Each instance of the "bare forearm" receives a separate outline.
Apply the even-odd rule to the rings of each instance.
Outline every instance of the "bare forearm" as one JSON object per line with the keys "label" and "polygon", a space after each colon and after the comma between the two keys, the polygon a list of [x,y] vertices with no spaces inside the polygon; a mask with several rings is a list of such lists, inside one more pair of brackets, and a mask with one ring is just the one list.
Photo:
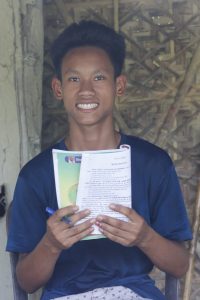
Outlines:
{"label": "bare forearm", "polygon": [[[19,283],[23,289],[30,293],[34,292],[36,290],[45,284],[50,279],[55,267],[58,258],[62,250],[68,249],[74,244],[90,234],[93,230],[92,226],[95,220],[90,219],[78,225],[74,225],[80,220],[89,215],[90,211],[88,210],[81,211],[74,214],[74,212],[78,210],[76,206],[67,206],[69,207],[62,208],[58,210],[48,219],[47,224],[47,229],[46,233],[42,239],[36,247],[31,253],[22,255],[17,266],[17,276]],[[70,215],[72,225],[62,221],[62,217]]]}
{"label": "bare forearm", "polygon": [[166,239],[158,234],[153,229],[149,228],[149,232],[148,237],[142,244],[141,242],[140,248],[151,260],[154,264],[157,267],[163,271],[168,273],[176,277],[180,277],[184,275],[188,269],[189,255],[187,250],[183,244],[173,241]]}
{"label": "bare forearm", "polygon": [[57,260],[59,256],[61,251],[56,250],[49,245],[48,240],[44,237],[37,246],[32,252],[28,254],[22,255],[17,265],[17,269],[16,270],[18,281],[20,285],[23,289],[29,293],[33,293],[34,292],[45,284],[50,278],[52,274]]}

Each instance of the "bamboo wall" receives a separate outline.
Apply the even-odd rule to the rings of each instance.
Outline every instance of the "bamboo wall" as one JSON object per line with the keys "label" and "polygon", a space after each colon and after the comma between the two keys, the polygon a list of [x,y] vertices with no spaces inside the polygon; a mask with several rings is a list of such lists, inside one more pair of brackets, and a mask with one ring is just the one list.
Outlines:
{"label": "bamboo wall", "polygon": [[[200,111],[200,2],[196,0],[143,0],[139,1],[131,0],[87,0],[83,1],[77,0],[72,1],[66,0],[44,0],[45,54],[44,73],[43,116],[42,147],[46,148],[64,135],[67,129],[67,117],[61,104],[54,100],[50,87],[50,83],[53,71],[48,52],[49,46],[56,36],[68,25],[72,22],[84,19],[93,19],[108,24],[124,35],[127,46],[127,57],[124,71],[128,76],[128,86],[126,94],[122,99],[116,99],[116,108],[115,115],[116,125],[124,132],[141,137],[159,145],[168,151],[175,163],[180,180],[191,222],[193,221],[195,202],[199,177]],[[192,291],[189,300],[200,299],[200,238],[197,234],[197,249],[195,253],[195,269],[193,273]],[[158,277],[158,285],[162,283],[162,274],[155,272],[154,276]]]}

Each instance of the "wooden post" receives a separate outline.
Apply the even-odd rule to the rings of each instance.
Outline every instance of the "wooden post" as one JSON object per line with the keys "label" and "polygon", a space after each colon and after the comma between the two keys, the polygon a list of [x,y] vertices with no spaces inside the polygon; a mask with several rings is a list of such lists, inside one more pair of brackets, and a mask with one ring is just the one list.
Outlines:
{"label": "wooden post", "polygon": [[185,283],[184,287],[183,300],[190,300],[190,296],[192,284],[192,277],[194,268],[195,256],[195,252],[197,244],[198,234],[200,219],[200,183],[199,183],[197,195],[195,208],[195,212],[193,224],[193,240],[191,241],[190,252],[189,267],[188,271],[186,275]]}
{"label": "wooden post", "polygon": [[117,31],[118,33],[119,29],[119,0],[114,0],[114,27],[115,31]]}

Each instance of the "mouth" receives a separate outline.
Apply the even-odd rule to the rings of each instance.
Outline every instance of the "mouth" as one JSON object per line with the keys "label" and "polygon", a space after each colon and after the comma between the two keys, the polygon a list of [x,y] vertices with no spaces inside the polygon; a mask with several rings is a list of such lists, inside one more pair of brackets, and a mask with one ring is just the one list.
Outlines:
{"label": "mouth", "polygon": [[76,104],[76,107],[81,110],[91,110],[95,109],[100,105],[97,103],[78,103],[80,104]]}

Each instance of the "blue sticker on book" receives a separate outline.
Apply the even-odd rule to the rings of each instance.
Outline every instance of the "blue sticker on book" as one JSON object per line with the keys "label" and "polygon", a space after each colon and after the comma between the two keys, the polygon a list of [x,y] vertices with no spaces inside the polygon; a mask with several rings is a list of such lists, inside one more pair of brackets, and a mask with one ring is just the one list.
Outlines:
{"label": "blue sticker on book", "polygon": [[65,161],[68,163],[76,164],[77,163],[81,163],[81,156],[79,155],[74,155],[76,156],[70,155],[72,156],[68,155],[66,156],[65,157]]}

